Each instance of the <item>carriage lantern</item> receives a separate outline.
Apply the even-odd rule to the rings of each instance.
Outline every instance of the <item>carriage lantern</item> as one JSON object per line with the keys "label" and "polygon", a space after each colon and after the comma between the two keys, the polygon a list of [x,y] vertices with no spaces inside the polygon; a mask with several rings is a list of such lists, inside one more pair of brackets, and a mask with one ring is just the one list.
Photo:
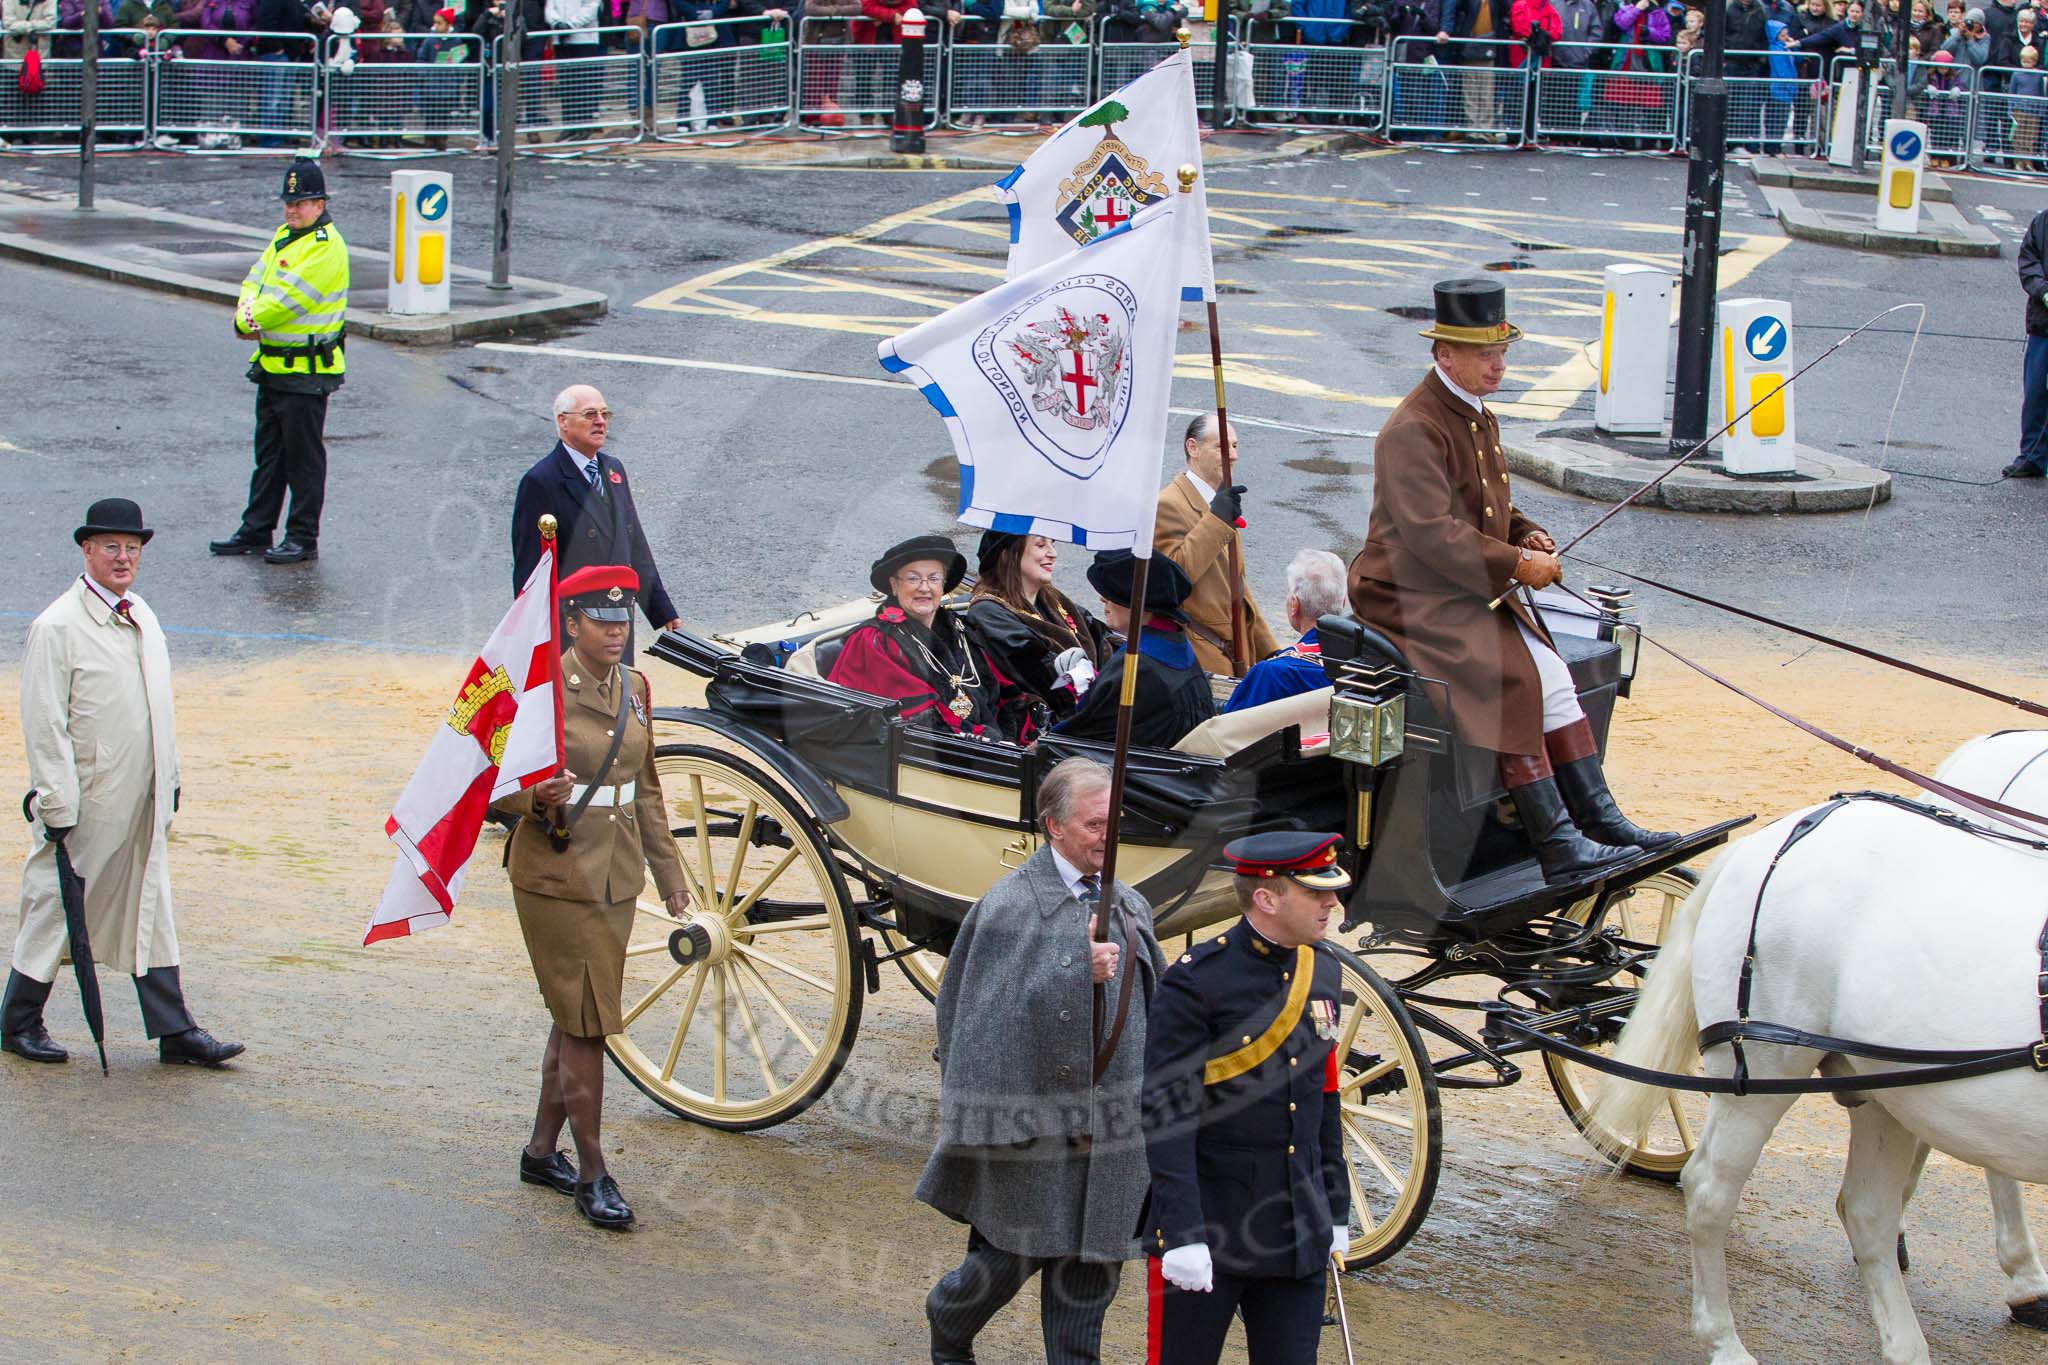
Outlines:
{"label": "carriage lantern", "polygon": [[1405,744],[1405,696],[1409,675],[1389,665],[1376,667],[1359,663],[1344,663],[1330,703],[1330,753],[1341,760],[1377,768],[1400,758]]}
{"label": "carriage lantern", "polygon": [[1619,661],[1620,695],[1627,696],[1638,665],[1640,642],[1640,627],[1630,619],[1635,607],[1631,589],[1597,584],[1589,586],[1588,597],[1602,612],[1597,634],[1599,639],[1613,642],[1620,650]]}

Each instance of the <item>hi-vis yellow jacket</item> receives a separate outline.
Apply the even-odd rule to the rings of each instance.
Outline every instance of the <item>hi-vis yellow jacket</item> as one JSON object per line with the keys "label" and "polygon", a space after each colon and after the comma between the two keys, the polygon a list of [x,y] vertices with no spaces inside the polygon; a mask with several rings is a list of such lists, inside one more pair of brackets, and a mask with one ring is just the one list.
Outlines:
{"label": "hi-vis yellow jacket", "polygon": [[245,332],[257,333],[258,345],[251,361],[268,376],[326,378],[337,384],[346,367],[342,342],[349,287],[348,251],[338,228],[325,215],[305,230],[281,229],[242,282],[237,305],[237,321]]}

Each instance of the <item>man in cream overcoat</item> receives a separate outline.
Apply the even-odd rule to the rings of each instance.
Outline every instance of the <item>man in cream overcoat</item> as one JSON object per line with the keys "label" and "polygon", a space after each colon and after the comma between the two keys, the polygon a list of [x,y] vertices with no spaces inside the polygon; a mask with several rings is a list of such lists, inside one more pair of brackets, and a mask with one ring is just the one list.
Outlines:
{"label": "man in cream overcoat", "polygon": [[20,928],[0,1013],[0,1048],[35,1062],[63,1062],[68,1054],[51,1040],[41,1016],[68,942],[57,874],[56,844],[61,842],[85,888],[85,917],[91,953],[100,967],[134,976],[146,1033],[159,1042],[162,1061],[215,1066],[244,1050],[239,1043],[223,1043],[195,1024],[183,999],[168,866],[167,831],[178,802],[179,780],[169,663],[164,637],[154,613],[132,589],[141,551],[152,535],[134,501],[115,498],[95,502],[73,537],[84,554],[84,573],[31,624],[23,665],[21,711],[32,789],[23,807],[37,827],[23,879]]}

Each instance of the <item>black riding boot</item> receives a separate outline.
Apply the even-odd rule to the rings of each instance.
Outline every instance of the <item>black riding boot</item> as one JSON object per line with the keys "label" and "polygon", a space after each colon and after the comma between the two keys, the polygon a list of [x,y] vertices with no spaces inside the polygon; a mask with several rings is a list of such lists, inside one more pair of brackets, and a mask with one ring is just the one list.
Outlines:
{"label": "black riding boot", "polygon": [[1615,845],[1632,844],[1647,851],[1675,843],[1680,836],[1674,832],[1647,831],[1636,825],[1620,811],[1609,790],[1597,755],[1555,764],[1555,780],[1567,808],[1581,830],[1599,841]]}
{"label": "black riding boot", "polygon": [[66,1051],[51,1039],[44,1025],[42,1011],[51,991],[51,984],[35,981],[16,970],[11,970],[4,994],[0,999],[0,1049],[37,1062],[60,1063],[68,1059]]}
{"label": "black riding boot", "polygon": [[1546,777],[1509,788],[1509,793],[1531,842],[1547,883],[1576,877],[1634,857],[1642,851],[1639,847],[1610,845],[1585,837],[1567,812],[1556,779]]}

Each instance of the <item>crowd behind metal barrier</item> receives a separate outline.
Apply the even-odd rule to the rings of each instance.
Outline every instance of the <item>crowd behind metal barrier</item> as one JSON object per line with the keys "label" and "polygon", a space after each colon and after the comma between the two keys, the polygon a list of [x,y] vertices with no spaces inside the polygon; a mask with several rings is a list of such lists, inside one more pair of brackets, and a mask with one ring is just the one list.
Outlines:
{"label": "crowd behind metal barrier", "polygon": [[[1571,146],[1664,153],[1684,145],[1690,92],[1700,73],[1700,11],[1670,0],[1510,0],[1505,26],[1489,15],[1498,0],[1239,0],[1224,23],[1221,74],[1214,25],[1196,24],[1196,79],[1206,121],[1252,127],[1349,128],[1403,142]],[[199,0],[179,11],[167,0],[101,0],[98,124],[101,143],[211,152],[323,149],[362,155],[411,155],[492,145],[507,0],[472,0],[468,15],[427,0],[361,0],[353,33],[326,0]],[[808,131],[826,134],[886,126],[896,105],[896,24],[905,0],[513,0],[526,6],[515,133],[524,150]],[[1065,121],[1169,52],[1186,12],[1160,0],[937,0],[924,60],[926,126],[1032,128]],[[1947,27],[1933,20],[1926,0],[1910,0],[1912,54],[1905,82],[1910,112],[1927,122],[1934,162],[2048,175],[2048,101],[2030,10],[1999,9],[2015,43],[1985,36],[1982,11],[1951,4]],[[1727,52],[1730,146],[1762,152],[1820,154],[1853,52],[1860,5],[1829,0],[1732,0],[1729,39],[1773,44]],[[0,0],[0,139],[16,150],[60,150],[79,135],[82,0]],[[1897,74],[1889,57],[1874,78],[1865,137],[1874,154]]]}

